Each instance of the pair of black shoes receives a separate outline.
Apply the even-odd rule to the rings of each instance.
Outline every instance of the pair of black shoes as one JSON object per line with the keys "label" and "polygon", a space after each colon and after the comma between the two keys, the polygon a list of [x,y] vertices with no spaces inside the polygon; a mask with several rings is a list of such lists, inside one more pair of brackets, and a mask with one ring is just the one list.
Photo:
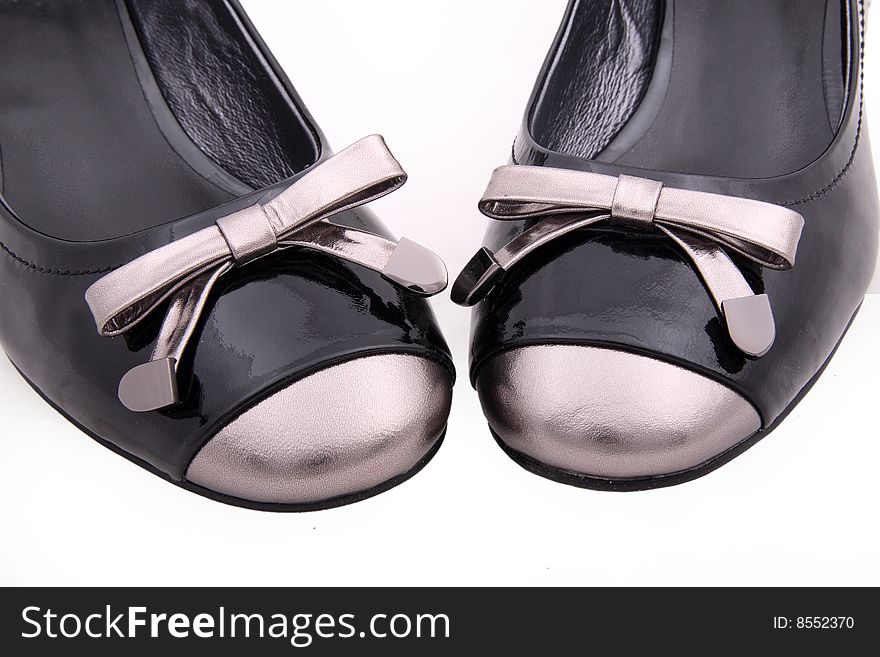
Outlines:
{"label": "pair of black shoes", "polygon": [[[387,489],[419,470],[437,450],[447,427],[454,373],[448,349],[425,298],[446,288],[446,270],[435,254],[407,240],[396,241],[364,204],[402,186],[407,176],[377,135],[332,155],[322,134],[236,1],[113,0],[38,2],[25,0],[0,6],[0,338],[14,365],[47,401],[96,440],[177,485],[226,502],[265,509],[304,510],[351,502]],[[709,471],[755,443],[781,421],[821,373],[861,303],[877,258],[878,200],[862,108],[861,70],[864,10],[857,0],[707,2],[695,0],[572,0],[536,86],[508,165],[495,170],[479,208],[493,220],[481,248],[452,286],[453,300],[474,308],[470,375],[497,441],[522,466],[553,479],[593,488],[642,489],[685,481]]]}

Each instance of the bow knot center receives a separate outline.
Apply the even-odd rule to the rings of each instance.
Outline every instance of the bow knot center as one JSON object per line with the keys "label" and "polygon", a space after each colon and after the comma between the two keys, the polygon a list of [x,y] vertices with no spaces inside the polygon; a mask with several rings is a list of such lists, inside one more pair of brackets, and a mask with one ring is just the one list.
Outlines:
{"label": "bow knot center", "polygon": [[643,178],[624,175],[619,175],[611,206],[611,216],[615,219],[646,227],[652,226],[657,205],[663,185],[661,182]]}
{"label": "bow knot center", "polygon": [[233,258],[236,264],[240,265],[272,252],[278,248],[277,236],[274,230],[264,207],[257,204],[216,220],[216,225],[228,245]]}

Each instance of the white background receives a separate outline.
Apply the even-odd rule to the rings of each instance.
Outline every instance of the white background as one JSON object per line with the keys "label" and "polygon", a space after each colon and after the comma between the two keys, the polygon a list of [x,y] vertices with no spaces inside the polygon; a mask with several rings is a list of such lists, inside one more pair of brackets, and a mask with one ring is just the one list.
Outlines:
{"label": "white background", "polygon": [[[469,314],[442,297],[434,303],[460,372],[446,443],[424,471],[402,486],[365,502],[334,510],[300,515],[259,513],[221,505],[173,487],[94,443],[50,410],[1,357],[0,583],[144,585],[410,585],[845,584],[880,584],[880,538],[877,485],[880,456],[876,418],[880,296],[871,295],[830,367],[806,399],[771,437],[715,473],[683,486],[641,493],[612,494],[570,488],[530,475],[507,458],[491,439],[465,372]],[[492,168],[505,162],[536,74],[562,16],[565,0],[457,0],[431,4],[407,0],[308,2],[243,0],[253,20],[337,149],[373,131],[382,133],[411,176],[407,186],[374,205],[394,231],[422,242],[442,254],[454,275],[478,245],[485,225],[474,207]],[[866,86],[869,109],[880,102],[880,59],[874,49],[880,26],[868,35]]]}

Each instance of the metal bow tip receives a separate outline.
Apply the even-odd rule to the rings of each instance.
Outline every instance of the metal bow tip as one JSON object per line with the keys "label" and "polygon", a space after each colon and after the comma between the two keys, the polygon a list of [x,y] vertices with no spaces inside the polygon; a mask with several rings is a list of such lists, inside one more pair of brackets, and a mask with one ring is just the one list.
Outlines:
{"label": "metal bow tip", "polygon": [[496,260],[493,253],[483,246],[470,260],[454,282],[451,292],[451,298],[454,303],[464,306],[473,306],[485,297],[500,280],[505,271]]}
{"label": "metal bow tip", "polygon": [[144,363],[129,370],[120,381],[118,389],[118,397],[125,407],[134,412],[143,412],[166,407],[178,403],[178,394],[176,376],[176,360],[172,358],[164,358]]}
{"label": "metal bow tip", "polygon": [[728,299],[722,303],[722,310],[729,335],[731,339],[743,353],[753,357],[760,357],[767,353],[775,340],[775,325],[768,295],[760,294],[738,298]]}
{"label": "metal bow tip", "polygon": [[470,307],[485,298],[510,270],[539,248],[577,230],[607,222],[635,228],[657,230],[673,241],[693,264],[724,322],[732,342],[746,355],[759,358],[771,348],[776,332],[769,296],[755,293],[726,251],[731,250],[766,268],[784,270],[792,268],[804,221],[801,215],[787,208],[758,200],[666,187],[658,181],[623,175],[618,177],[564,169],[516,165],[497,168],[479,205],[482,214],[497,220],[535,220],[533,224],[495,252],[483,247],[467,264],[452,286],[452,301]]}
{"label": "metal bow tip", "polygon": [[448,278],[447,271],[444,263],[441,258],[428,249],[406,238],[401,238],[382,271],[384,277],[414,293],[427,296],[436,294],[446,289]]}
{"label": "metal bow tip", "polygon": [[84,294],[101,336],[116,336],[126,332],[170,300],[150,361],[133,368],[120,381],[118,396],[128,409],[139,412],[162,409],[179,402],[176,370],[216,282],[232,269],[281,250],[290,250],[292,258],[299,248],[319,251],[371,270],[412,293],[423,296],[435,295],[447,287],[446,267],[436,254],[409,240],[392,241],[383,236],[329,222],[329,218],[342,211],[365,204],[398,189],[406,180],[406,174],[387,148],[382,137],[373,134],[309,169],[268,203],[251,205],[217,220],[215,224],[145,254],[100,278]]}

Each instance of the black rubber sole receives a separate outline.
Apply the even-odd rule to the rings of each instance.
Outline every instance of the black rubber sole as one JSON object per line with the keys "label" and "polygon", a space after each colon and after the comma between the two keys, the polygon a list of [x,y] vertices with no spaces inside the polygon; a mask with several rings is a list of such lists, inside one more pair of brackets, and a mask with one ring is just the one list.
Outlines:
{"label": "black rubber sole", "polygon": [[676,472],[644,477],[622,478],[606,478],[576,472],[548,465],[508,446],[490,426],[490,432],[503,451],[515,462],[529,472],[556,482],[576,487],[602,491],[627,492],[648,490],[678,485],[702,477],[727,463],[753,446],[772,432],[798,404],[814,385],[830,362],[839,347],[861,307],[860,304],[831,353],[820,368],[773,423],[718,455],[697,466]]}
{"label": "black rubber sole", "polygon": [[145,470],[178,487],[203,497],[229,505],[253,510],[286,513],[299,513],[324,510],[347,505],[370,498],[400,485],[422,470],[438,451],[446,435],[446,428],[425,455],[409,470],[369,489],[310,503],[285,504],[256,502],[219,493],[184,480],[176,480],[144,461],[95,434],[71,417],[51,400],[21,372],[14,362],[10,359],[13,366],[36,393],[50,406],[70,423],[96,442]]}

